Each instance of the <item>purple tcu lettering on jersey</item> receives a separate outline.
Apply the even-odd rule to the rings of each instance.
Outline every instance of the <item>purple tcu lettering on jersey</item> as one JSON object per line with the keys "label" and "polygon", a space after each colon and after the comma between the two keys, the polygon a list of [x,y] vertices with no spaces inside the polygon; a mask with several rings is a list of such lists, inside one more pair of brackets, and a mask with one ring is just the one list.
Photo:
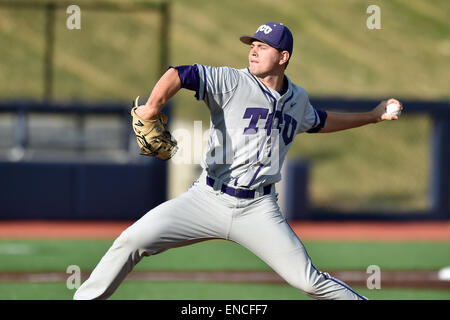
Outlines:
{"label": "purple tcu lettering on jersey", "polygon": [[[284,119],[286,122],[282,135],[284,141],[286,145],[292,142],[293,138],[294,138],[297,126],[297,121],[289,115],[285,114],[284,117]],[[292,128],[290,133],[288,136],[288,132],[290,126]]]}
{"label": "purple tcu lettering on jersey", "polygon": [[264,108],[248,107],[245,111],[243,118],[246,119],[251,118],[249,126],[244,129],[244,134],[254,134],[258,132],[257,122],[261,119],[267,119],[264,129],[266,130],[267,136],[270,136],[274,119],[277,119],[277,124],[276,128],[279,132],[281,130],[280,125],[285,124],[282,134],[283,140],[286,146],[287,145],[292,142],[293,138],[294,138],[298,122],[288,114],[283,115],[281,111],[277,110],[275,112],[268,115],[268,109]]}
{"label": "purple tcu lettering on jersey", "polygon": [[269,114],[266,124],[265,128],[267,132],[267,136],[270,136],[273,125],[273,120],[276,119],[277,119],[277,125],[276,129],[279,131],[281,130],[280,125],[283,124],[283,119],[282,112],[278,110],[276,110],[275,113],[273,113]]}
{"label": "purple tcu lettering on jersey", "polygon": [[246,119],[251,118],[249,125],[249,126],[244,129],[244,134],[253,134],[257,133],[258,130],[257,123],[260,118],[265,119],[267,119],[266,118],[268,114],[268,109],[264,108],[248,107],[245,111],[243,118]]}

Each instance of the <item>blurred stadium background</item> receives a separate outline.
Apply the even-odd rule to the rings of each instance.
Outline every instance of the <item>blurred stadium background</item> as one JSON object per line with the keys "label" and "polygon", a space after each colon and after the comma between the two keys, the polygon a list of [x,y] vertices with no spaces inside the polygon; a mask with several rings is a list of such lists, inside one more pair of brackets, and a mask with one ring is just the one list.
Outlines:
{"label": "blurred stadium background", "polygon": [[[294,140],[284,172],[284,181],[278,185],[282,209],[291,221],[341,220],[394,221],[438,221],[443,224],[449,224],[449,162],[450,4],[444,0],[341,1],[313,0],[271,2],[262,0],[237,1],[175,0],[169,1],[17,1],[0,0],[0,188],[0,219],[4,221],[19,220],[135,220],[153,206],[185,191],[200,172],[198,148],[194,150],[191,163],[162,162],[140,156],[130,128],[128,113],[133,99],[138,96],[145,100],[159,77],[169,66],[196,63],[246,68],[248,48],[239,42],[238,35],[251,33],[265,21],[279,21],[290,27],[294,36],[293,58],[287,70],[288,77],[307,90],[314,105],[325,110],[370,110],[377,101],[391,97],[404,101],[405,111],[400,120],[327,135],[301,135]],[[181,91],[164,111],[170,113],[172,130],[187,129],[196,137],[195,121],[201,121],[203,131],[209,127],[209,115],[204,105],[194,99],[191,91]],[[370,30],[366,27],[367,7],[375,4],[381,8],[381,30]],[[73,3],[81,8],[81,29],[68,29],[66,23],[71,14],[65,11]],[[450,265],[450,243],[442,242],[443,251],[435,265],[417,267],[438,269]],[[102,248],[92,254],[91,264],[102,256]],[[0,255],[10,261],[10,251],[0,249]],[[7,271],[22,269],[8,264],[0,267]],[[447,289],[436,297],[449,299],[450,295]],[[5,238],[2,246],[19,244]],[[15,298],[3,293],[3,299]],[[163,184],[154,183],[156,176]]]}

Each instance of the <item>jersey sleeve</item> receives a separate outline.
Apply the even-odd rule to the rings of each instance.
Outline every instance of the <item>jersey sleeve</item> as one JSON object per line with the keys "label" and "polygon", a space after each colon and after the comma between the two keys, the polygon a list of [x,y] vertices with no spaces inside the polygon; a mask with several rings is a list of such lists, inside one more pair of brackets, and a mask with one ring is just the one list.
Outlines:
{"label": "jersey sleeve", "polygon": [[212,111],[223,109],[231,98],[238,85],[239,79],[238,70],[228,67],[214,67],[197,64],[199,79],[199,88],[196,97],[199,100],[203,100]]}
{"label": "jersey sleeve", "polygon": [[320,110],[313,107],[308,98],[305,104],[305,110],[303,120],[297,130],[297,134],[304,132],[311,133],[316,133],[320,131],[324,126],[326,121],[327,115],[326,111]]}
{"label": "jersey sleeve", "polygon": [[174,68],[178,71],[178,75],[180,80],[181,86],[181,88],[183,88],[195,91],[197,95],[198,94],[199,88],[199,81],[200,83],[199,76],[198,67],[195,65],[183,65],[179,66],[173,67],[172,66],[169,68]]}

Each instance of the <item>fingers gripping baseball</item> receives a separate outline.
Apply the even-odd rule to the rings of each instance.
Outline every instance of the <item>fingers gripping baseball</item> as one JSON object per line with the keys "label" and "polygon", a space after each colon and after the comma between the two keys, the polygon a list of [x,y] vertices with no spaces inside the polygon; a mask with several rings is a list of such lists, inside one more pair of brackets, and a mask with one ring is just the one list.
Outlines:
{"label": "fingers gripping baseball", "polygon": [[168,160],[175,154],[178,148],[177,146],[177,142],[172,136],[165,126],[168,122],[168,117],[160,112],[155,120],[145,120],[138,115],[135,110],[139,107],[138,102],[139,97],[138,96],[134,102],[131,112],[132,118],[132,126],[142,155],[153,156],[163,160]]}
{"label": "fingers gripping baseball", "polygon": [[392,98],[391,99],[385,100],[380,103],[374,110],[377,121],[390,120],[398,120],[402,110],[403,110],[403,106],[399,100]]}

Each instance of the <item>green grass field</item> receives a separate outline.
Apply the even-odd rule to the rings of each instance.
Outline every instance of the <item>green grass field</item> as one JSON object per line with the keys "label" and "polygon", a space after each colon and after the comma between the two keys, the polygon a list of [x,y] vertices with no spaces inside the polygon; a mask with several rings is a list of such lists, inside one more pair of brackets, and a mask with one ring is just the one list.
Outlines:
{"label": "green grass field", "polygon": [[[307,296],[287,285],[263,284],[235,284],[213,283],[183,282],[139,282],[127,279],[112,296],[110,300],[312,300]],[[1,283],[0,300],[61,300],[72,299],[75,290],[68,290],[65,283]],[[444,290],[383,288],[379,290],[354,287],[357,292],[372,300],[450,300],[450,292]]]}
{"label": "green grass field", "polygon": [[[172,0],[171,5],[170,50],[167,54],[171,65],[199,63],[213,65],[227,65],[239,68],[246,67],[248,47],[239,42],[238,37],[245,33],[253,33],[260,24],[267,21],[280,21],[289,26],[295,37],[293,58],[287,70],[288,76],[296,83],[304,87],[311,96],[371,97],[380,100],[392,96],[402,99],[449,99],[450,69],[445,67],[450,63],[450,3],[445,0],[397,0],[387,1],[351,0],[332,2],[325,0],[285,0],[281,4],[263,0],[238,1]],[[326,135],[303,135],[296,139],[288,157],[313,159],[310,189],[312,204],[353,209],[374,209],[395,208],[400,210],[423,209],[427,208],[430,131],[433,122],[425,116],[408,116],[407,106],[401,121],[356,129],[351,131]],[[128,102],[138,95],[146,98],[158,78],[158,14],[151,12],[119,13],[84,10],[82,6],[81,30],[67,30],[65,23],[68,16],[63,9],[57,12],[55,26],[54,98],[60,100],[120,100]],[[44,12],[40,11],[0,8],[0,45],[3,49],[0,61],[0,98],[25,97],[40,99],[43,93]],[[175,105],[174,116],[190,120],[202,120],[207,128],[208,112],[204,105],[194,99],[191,91],[181,91],[174,99]],[[379,5],[381,10],[381,30],[370,30],[366,27],[367,7],[373,4]],[[315,106],[326,110],[328,106]]]}
{"label": "green grass field", "polygon": [[[316,266],[323,271],[332,270],[364,270],[370,265],[378,265],[382,270],[437,270],[450,264],[450,243],[442,242],[334,242],[307,241],[305,245]],[[83,272],[89,272],[93,268],[111,244],[110,240],[1,240],[0,245],[0,272],[54,271],[64,273],[69,265],[78,265]],[[269,284],[219,283],[184,281],[147,281],[125,280],[111,299],[161,299],[165,300],[178,299],[224,299],[228,300],[259,299],[279,300],[308,299],[308,297],[286,284]],[[181,248],[173,249],[152,257],[145,258],[136,266],[135,271],[164,270],[202,270],[261,270],[270,271],[269,267],[246,249],[233,243],[224,241],[210,241]],[[67,289],[65,282],[2,282],[0,286],[0,300],[25,299],[39,300],[44,299],[71,299],[75,291]],[[362,294],[371,299],[450,299],[450,291],[441,289],[419,289],[383,288],[379,290],[370,290],[366,288],[355,288]]]}
{"label": "green grass field", "polygon": [[[392,270],[435,270],[450,264],[450,242],[329,242],[307,241],[305,247],[317,267],[326,270],[364,270],[370,265],[379,265],[381,269]],[[77,265],[83,270],[92,270],[101,257],[111,245],[113,241],[103,240],[0,240],[0,271],[64,271],[70,265]],[[143,259],[136,267],[136,271],[156,270],[270,270],[268,266],[246,249],[231,242],[217,240],[205,242],[181,248],[176,248],[152,257]]]}

